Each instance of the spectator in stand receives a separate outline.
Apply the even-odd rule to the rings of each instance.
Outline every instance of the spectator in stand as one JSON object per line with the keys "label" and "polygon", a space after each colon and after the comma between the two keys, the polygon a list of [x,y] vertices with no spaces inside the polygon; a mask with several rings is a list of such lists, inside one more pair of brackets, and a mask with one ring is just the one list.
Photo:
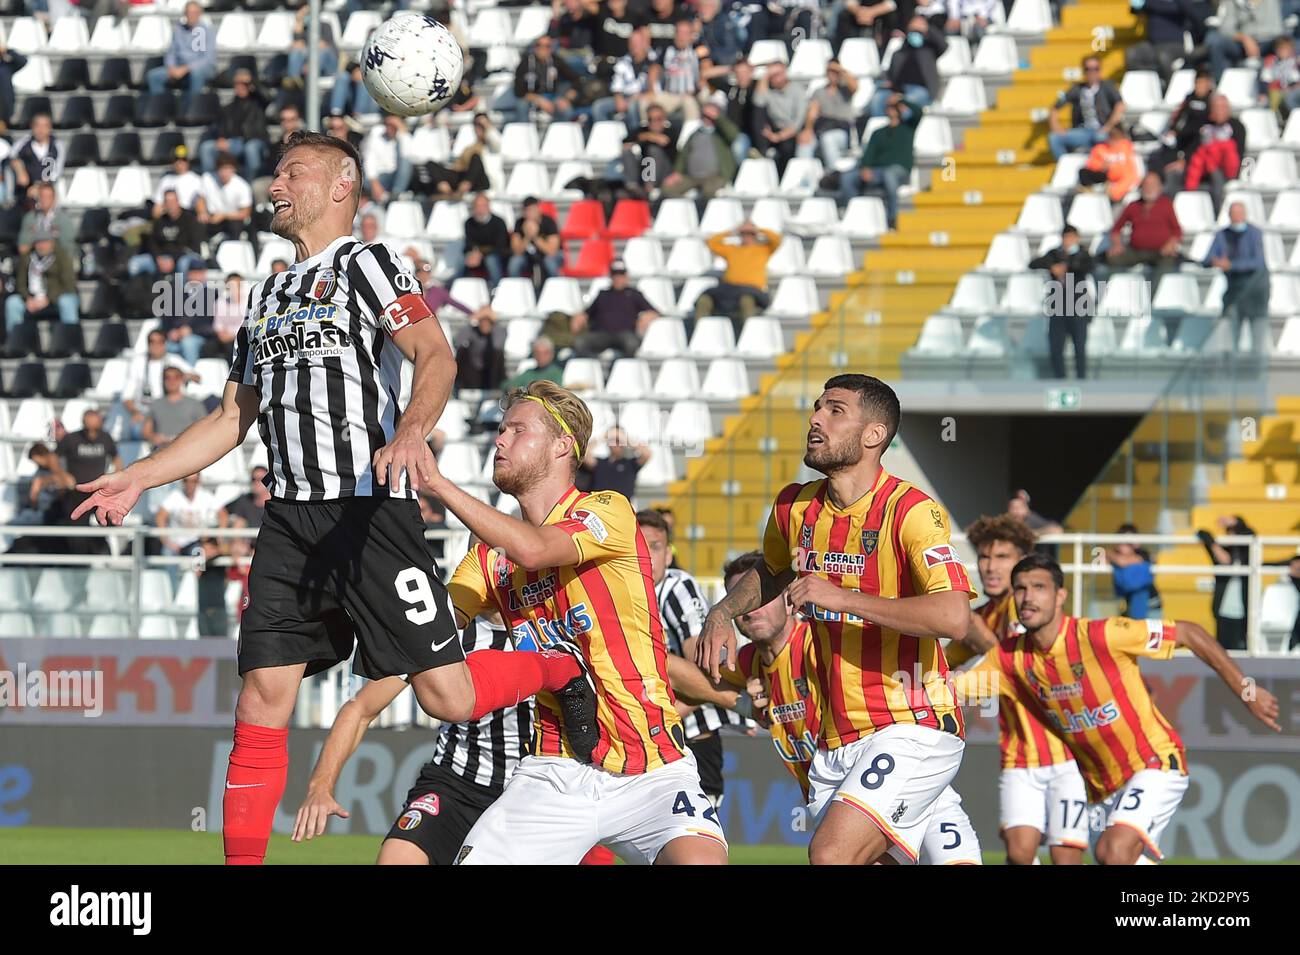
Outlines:
{"label": "spectator in stand", "polygon": [[834,34],[833,47],[835,55],[839,55],[840,44],[847,38],[866,37],[876,39],[878,46],[883,46],[899,10],[899,4],[894,0],[881,0],[875,3],[845,0],[836,15],[832,6],[831,18],[834,24]]}
{"label": "spectator in stand", "polygon": [[180,206],[199,215],[201,211],[198,205],[203,195],[203,180],[192,168],[188,149],[184,144],[174,147],[171,171],[160,177],[153,197],[151,215],[155,219],[163,212],[163,198],[168,191],[174,191],[177,195]]}
{"label": "spectator in stand", "polygon": [[228,526],[243,528],[260,528],[264,515],[266,502],[270,499],[270,492],[265,480],[269,469],[261,465],[251,469],[249,490],[228,502],[224,507],[227,517]]}
{"label": "spectator in stand", "polygon": [[128,262],[128,272],[131,276],[147,273],[171,274],[176,271],[187,271],[191,260],[197,257],[203,240],[202,227],[194,213],[181,207],[177,193],[173,190],[164,194],[161,214],[153,220],[145,245],[147,251],[133,255]]}
{"label": "spectator in stand", "polygon": [[408,157],[411,150],[411,137],[401,116],[385,113],[382,124],[372,127],[364,140],[361,151],[365,171],[369,181],[369,193],[374,202],[385,204],[390,197],[399,197],[409,189],[412,175],[412,166]]}
{"label": "spectator in stand", "polygon": [[658,317],[658,313],[641,292],[630,285],[626,265],[620,258],[610,264],[610,286],[600,291],[585,311],[574,314],[571,320],[571,330],[575,335],[574,350],[579,356],[596,357],[606,350],[615,350],[622,358],[635,355],[648,325]]}
{"label": "spectator in stand", "polygon": [[[1247,650],[1248,610],[1245,586],[1246,578],[1242,576],[1215,575],[1212,610],[1216,623],[1216,638],[1226,650]],[[1220,545],[1209,531],[1202,529],[1197,531],[1197,535],[1214,565],[1239,567],[1250,565],[1249,544]],[[1255,532],[1239,515],[1220,516],[1217,523],[1223,536],[1254,536]]]}
{"label": "spectator in stand", "polygon": [[337,111],[333,111],[325,122],[325,132],[335,138],[348,142],[359,150],[363,141],[363,137],[350,123],[350,118]]}
{"label": "spectator in stand", "polygon": [[1093,147],[1086,164],[1079,174],[1079,192],[1090,191],[1093,186],[1105,185],[1108,197],[1113,204],[1118,204],[1139,183],[1139,169],[1133,143],[1122,125],[1117,124],[1110,129],[1107,139]]}
{"label": "spectator in stand", "polygon": [[380,109],[365,87],[361,75],[360,63],[351,59],[337,77],[331,93],[329,105],[331,114],[355,117],[376,115],[380,113]]}
{"label": "spectator in stand", "polygon": [[494,391],[499,389],[505,377],[505,362],[504,349],[506,330],[490,306],[483,306],[474,312],[466,323],[457,332],[452,343],[457,365],[456,390],[471,389],[483,391]]}
{"label": "spectator in stand", "polygon": [[1229,208],[1229,225],[1217,233],[1202,265],[1219,269],[1226,276],[1227,286],[1223,294],[1223,318],[1235,314],[1237,322],[1233,330],[1234,347],[1240,342],[1241,325],[1249,323],[1251,330],[1253,351],[1258,356],[1266,356],[1271,346],[1268,313],[1270,279],[1264,251],[1263,236],[1258,228],[1248,223],[1245,204],[1234,201]]}
{"label": "spectator in stand", "polygon": [[527,122],[534,107],[554,121],[575,119],[582,78],[567,62],[553,55],[554,42],[551,37],[544,35],[533,42],[533,48],[522,56],[516,72],[513,87],[501,95],[495,103],[495,108],[506,114],[509,120]]}
{"label": "spectator in stand", "polygon": [[558,225],[552,216],[542,212],[539,201],[534,197],[526,197],[510,238],[511,254],[508,264],[508,272],[510,276],[532,278],[539,289],[547,277],[559,275],[564,263],[564,254],[561,245]]}
{"label": "spectator in stand", "polygon": [[1029,262],[1029,268],[1047,270],[1051,277],[1044,303],[1048,326],[1049,349],[1053,378],[1066,379],[1064,352],[1067,337],[1073,342],[1076,377],[1081,380],[1087,378],[1087,360],[1086,349],[1088,325],[1092,313],[1093,293],[1090,278],[1094,265],[1092,257],[1081,244],[1077,229],[1069,225],[1063,230],[1061,244]]}
{"label": "spectator in stand", "polygon": [[922,113],[921,108],[905,101],[900,94],[894,94],[886,108],[888,124],[875,130],[864,148],[856,168],[840,173],[839,201],[846,205],[853,197],[869,192],[881,193],[885,203],[888,225],[891,230],[897,228],[898,202],[898,190],[910,180],[914,162],[913,142]]}
{"label": "spectator in stand", "polygon": [[1160,140],[1160,146],[1147,156],[1146,164],[1148,172],[1156,172],[1164,177],[1167,191],[1172,195],[1178,190],[1188,157],[1198,145],[1200,127],[1208,121],[1210,99],[1214,91],[1214,81],[1208,70],[1202,69],[1195,74],[1193,89],[1175,109]]}
{"label": "spectator in stand", "polygon": [[[110,471],[121,471],[122,464],[116,443],[110,434],[103,431],[103,415],[97,407],[90,407],[83,412],[82,430],[66,433],[58,442],[55,449],[64,470],[71,474],[77,484],[85,484]],[[106,539],[90,537],[69,538],[68,547],[75,554],[100,554],[109,553]],[[58,523],[73,523],[68,516],[90,495],[74,489],[63,495],[62,502],[66,510]],[[76,524],[90,527],[93,514],[87,513]]]}
{"label": "spectator in stand", "polygon": [[[1112,569],[1113,586],[1116,596],[1125,601],[1125,606],[1122,615],[1132,619],[1142,620],[1162,617],[1162,602],[1154,581],[1151,557],[1145,549],[1137,545],[1128,543],[1119,543],[1106,548],[1107,559]],[[1138,534],[1137,527],[1129,522],[1118,527],[1117,534]]]}
{"label": "spectator in stand", "polygon": [[171,43],[164,56],[163,65],[150,69],[146,77],[150,93],[161,94],[170,86],[182,86],[181,111],[185,110],[196,95],[202,92],[217,70],[217,51],[215,31],[202,21],[203,10],[200,4],[192,0],[185,5],[183,20],[174,27]]}
{"label": "spectator in stand", "polygon": [[1125,70],[1157,71],[1163,84],[1167,84],[1177,63],[1186,57],[1185,33],[1193,32],[1193,42],[1199,42],[1204,32],[1203,16],[1197,8],[1204,5],[1192,0],[1130,0],[1132,13],[1146,18],[1144,39],[1125,50]]}
{"label": "spectator in stand", "polygon": [[242,162],[244,175],[250,182],[259,175],[270,149],[265,113],[266,104],[254,86],[252,73],[245,69],[235,70],[232,82],[235,97],[219,111],[216,121],[208,130],[199,145],[200,164],[204,172],[215,172],[217,156],[223,152],[230,153]]}
{"label": "spectator in stand", "polygon": [[272,260],[270,268],[270,274],[273,276],[284,272],[288,270],[288,264],[286,260],[277,258]]}
{"label": "spectator in stand", "polygon": [[9,163],[13,176],[15,198],[27,195],[33,185],[44,182],[55,183],[61,177],[66,157],[66,147],[53,136],[53,121],[49,114],[41,112],[31,118],[29,133],[15,141],[9,154]]}
{"label": "spectator in stand", "polygon": [[641,2],[632,4],[633,11],[648,28],[653,49],[662,58],[664,52],[673,42],[675,35],[677,22],[684,20],[693,20],[693,14],[684,3],[679,5],[675,0],[649,0],[649,3]]}
{"label": "spectator in stand", "polygon": [[720,0],[700,0],[697,4],[699,34],[696,43],[708,51],[707,57],[713,66],[704,71],[706,77],[725,75],[742,55],[742,43],[734,23],[729,15],[722,11]]}
{"label": "spectator in stand", "polygon": [[35,235],[41,231],[53,234],[62,248],[75,260],[77,249],[75,241],[77,231],[70,216],[58,203],[56,187],[51,183],[43,182],[37,186],[35,207],[23,215],[18,233],[17,250],[21,256],[31,251]]}
{"label": "spectator in stand", "polygon": [[722,232],[711,237],[707,243],[709,250],[726,261],[727,266],[721,281],[701,294],[696,303],[694,312],[697,318],[718,315],[731,317],[738,337],[745,319],[767,307],[769,303],[767,288],[767,263],[781,243],[781,234],[760,228],[747,219],[733,232]]}
{"label": "spectator in stand", "polygon": [[[1171,199],[1163,193],[1162,182],[1157,174],[1149,173],[1142,179],[1140,197],[1129,204],[1116,220],[1109,235],[1109,246],[1106,253],[1110,268],[1130,268],[1136,265],[1148,266],[1154,270],[1153,287],[1165,272],[1175,269],[1179,263],[1182,232]],[[1122,237],[1125,227],[1129,228],[1127,240]]]}
{"label": "spectator in stand", "polygon": [[593,46],[595,22],[591,12],[581,0],[551,0],[552,19],[547,33],[556,43],[558,50],[557,54],[576,70],[586,72],[586,51]]}
{"label": "spectator in stand", "polygon": [[595,22],[593,29],[593,74],[606,82],[612,77],[615,63],[629,52],[630,37],[636,26],[636,18],[629,10],[628,0],[584,0],[584,7],[593,15]]}
{"label": "spectator in stand", "polygon": [[1209,30],[1205,38],[1211,70],[1217,83],[1225,69],[1239,64],[1248,59],[1258,62],[1263,50],[1269,47],[1274,39],[1285,32],[1280,0],[1225,0],[1218,7],[1218,24]]}
{"label": "spectator in stand", "polygon": [[499,152],[500,146],[499,138],[486,114],[477,114],[473,121],[475,140],[448,164],[428,162],[420,172],[422,186],[426,182],[435,199],[448,198],[462,198],[470,192],[484,192],[491,188],[483,158]]}
{"label": "spectator in stand", "polygon": [[[799,151],[800,145],[797,141],[804,128],[808,107],[808,97],[804,84],[790,81],[785,64],[778,62],[769,65],[766,76],[758,82],[754,102],[761,110],[761,134],[758,140],[758,148],[763,151],[772,150],[779,174],[783,174],[786,164]],[[815,147],[812,143],[806,143],[802,152],[810,154]]]}
{"label": "spectator in stand", "polygon": [[75,488],[75,479],[62,466],[56,453],[42,443],[35,443],[29,451],[28,457],[38,468],[26,488],[19,487],[19,499],[22,504],[21,509],[9,521],[16,525],[51,525],[60,523],[64,515],[70,511],[62,505],[63,496]]}
{"label": "spectator in stand", "polygon": [[167,367],[162,372],[163,394],[150,403],[149,415],[142,432],[143,439],[153,448],[158,449],[167,446],[188,427],[206,416],[207,411],[201,402],[184,394],[185,375],[179,368]]}
{"label": "spectator in stand", "polygon": [[295,104],[287,103],[279,111],[280,135],[279,141],[276,145],[282,147],[293,133],[303,129],[303,125],[301,112]]}
{"label": "spectator in stand", "polygon": [[175,528],[178,533],[161,538],[164,552],[171,555],[194,554],[201,553],[201,542],[196,532],[200,529],[226,526],[226,514],[220,502],[212,492],[200,487],[200,474],[194,473],[185,477],[180,488],[172,490],[162,502],[155,514],[154,523],[159,528]]}
{"label": "spectator in stand", "polygon": [[945,29],[949,35],[964,35],[972,45],[977,44],[992,25],[1004,22],[1005,17],[1002,0],[947,0]]}
{"label": "spectator in stand", "polygon": [[1023,489],[1017,489],[1008,503],[1007,514],[1013,518],[1024,523],[1034,534],[1036,538],[1043,536],[1062,533],[1063,529],[1060,524],[1045,517],[1030,508],[1031,500],[1029,493]]}
{"label": "spectator in stand", "polygon": [[14,75],[24,68],[28,59],[17,51],[8,49],[2,40],[0,40],[0,133],[8,128],[11,121],[16,100],[14,93],[12,80]]}
{"label": "spectator in stand", "polygon": [[843,69],[837,61],[831,60],[827,65],[827,83],[812,95],[805,120],[805,126],[798,138],[798,144],[804,153],[808,144],[813,143],[820,151],[825,168],[832,169],[848,151],[850,138],[858,114],[852,102],[858,88],[858,80],[848,71]]}
{"label": "spectator in stand", "polygon": [[250,182],[237,174],[237,162],[231,154],[223,153],[218,157],[216,174],[205,173],[202,179],[202,214],[199,219],[206,227],[209,237],[222,236],[229,238],[239,238],[251,229],[253,198]]}
{"label": "spectator in stand", "polygon": [[208,290],[206,264],[200,259],[192,259],[184,274],[184,286],[180,314],[163,314],[160,325],[167,334],[169,351],[180,353],[192,367],[205,354],[227,357],[231,353],[222,351],[215,342],[213,333],[216,305],[215,297]]}
{"label": "spectator in stand", "polygon": [[676,165],[678,131],[669,121],[667,111],[657,104],[651,104],[646,110],[646,125],[632,131],[624,141],[620,163],[623,189],[634,198],[646,198],[651,190],[661,187]]}
{"label": "spectator in stand", "polygon": [[627,53],[615,62],[609,84],[610,95],[596,100],[592,106],[592,118],[598,122],[622,117],[629,128],[639,125],[642,106],[658,94],[661,68],[657,56],[651,49],[648,29],[642,26],[633,29],[627,43]]}
{"label": "spectator in stand", "polygon": [[502,386],[503,391],[508,392],[516,388],[525,388],[534,381],[545,380],[558,384],[562,384],[563,367],[556,359],[555,346],[549,338],[543,335],[534,340],[531,347],[532,365],[504,382]]}
{"label": "spectator in stand", "polygon": [[[502,276],[509,255],[510,245],[510,234],[503,219],[492,212],[490,201],[485,192],[475,194],[470,216],[465,223],[465,235],[462,264],[456,271],[462,275],[479,275],[486,278],[490,287],[494,287]],[[448,252],[452,251],[453,246],[448,246]]]}
{"label": "spectator in stand", "polygon": [[635,488],[638,474],[651,457],[651,450],[644,444],[631,445],[623,428],[615,427],[606,432],[605,441],[608,452],[607,456],[598,458],[590,447],[586,451],[581,467],[587,477],[587,488],[590,492],[613,491],[623,495],[630,501],[635,500]]}
{"label": "spectator in stand", "polygon": [[1289,36],[1281,36],[1275,41],[1273,52],[1264,59],[1258,78],[1260,101],[1279,112],[1284,122],[1300,101],[1300,58],[1296,57],[1295,40]]}
{"label": "spectator in stand", "polygon": [[[167,334],[160,328],[154,328],[146,336],[146,353],[132,356],[118,401],[109,409],[107,429],[112,433],[120,434],[123,440],[136,441],[144,440],[144,429],[152,402],[164,394],[163,371],[172,367],[181,373],[183,384],[200,380],[193,367],[178,354],[167,351]],[[241,310],[240,319],[242,324],[243,314]]]}
{"label": "spectator in stand", "polygon": [[714,81],[715,88],[725,94],[727,102],[725,107],[726,117],[738,131],[732,143],[732,150],[737,166],[751,154],[753,144],[760,133],[762,112],[755,103],[757,91],[752,64],[745,60],[737,62],[729,75]]}
{"label": "spectator in stand", "polygon": [[1200,127],[1198,145],[1187,161],[1184,176],[1184,189],[1191,191],[1203,188],[1210,193],[1216,214],[1222,204],[1224,188],[1229,181],[1237,178],[1246,150],[1244,125],[1232,115],[1230,104],[1226,96],[1215,94],[1210,98],[1208,120]]}
{"label": "spectator in stand", "polygon": [[656,102],[665,108],[671,114],[680,114],[683,120],[699,119],[699,98],[704,85],[704,71],[712,67],[712,62],[701,56],[695,43],[693,22],[679,19],[675,24],[673,42],[662,53],[661,91],[654,97]]}
{"label": "spectator in stand", "polygon": [[[302,88],[306,81],[309,58],[309,32],[307,18],[310,8],[310,4],[304,3],[296,10],[294,28],[283,85],[287,88],[296,89]],[[319,36],[318,75],[323,77],[335,75],[339,66],[339,59],[331,24],[327,21],[321,20]]]}
{"label": "spectator in stand", "polygon": [[[1088,56],[1083,61],[1084,80],[1059,95],[1055,108],[1049,114],[1049,146],[1054,157],[1058,159],[1066,153],[1091,147],[1107,140],[1112,129],[1120,123],[1127,110],[1116,85],[1101,77],[1101,60],[1095,56]],[[1071,125],[1067,130],[1061,127],[1058,109],[1067,104],[1071,106]]]}
{"label": "spectator in stand", "polygon": [[74,325],[80,322],[76,264],[66,250],[58,243],[54,234],[48,231],[39,231],[34,234],[32,249],[19,257],[14,278],[14,292],[5,299],[5,320],[6,334],[11,336],[20,323],[57,317],[63,324]]}
{"label": "spectator in stand", "polygon": [[221,357],[230,360],[233,355],[235,341],[246,316],[249,291],[242,278],[238,273],[230,273],[225,278],[225,288],[216,303],[213,319],[213,337],[205,344],[203,353],[212,357]]}
{"label": "spectator in stand", "polygon": [[737,166],[731,145],[738,132],[723,113],[722,108],[716,100],[703,106],[700,123],[677,155],[673,170],[662,183],[662,194],[666,197],[680,197],[693,189],[697,190],[700,200],[711,199],[718,191],[731,183],[736,174]]}
{"label": "spectator in stand", "polygon": [[895,53],[871,101],[870,116],[884,116],[887,104],[894,93],[901,93],[906,100],[920,108],[930,105],[938,94],[941,85],[937,63],[948,47],[942,29],[932,29],[925,16],[916,14],[908,22],[904,44]]}

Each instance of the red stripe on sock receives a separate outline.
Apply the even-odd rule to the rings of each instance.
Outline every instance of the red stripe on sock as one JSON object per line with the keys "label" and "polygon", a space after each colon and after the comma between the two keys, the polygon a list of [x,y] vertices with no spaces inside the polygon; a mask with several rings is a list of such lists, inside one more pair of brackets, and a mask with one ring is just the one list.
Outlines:
{"label": "red stripe on sock", "polygon": [[267,727],[235,721],[234,746],[230,754],[223,801],[225,858],[228,865],[256,865],[263,863],[276,809],[283,795],[286,783],[288,762],[287,743],[288,729]]}

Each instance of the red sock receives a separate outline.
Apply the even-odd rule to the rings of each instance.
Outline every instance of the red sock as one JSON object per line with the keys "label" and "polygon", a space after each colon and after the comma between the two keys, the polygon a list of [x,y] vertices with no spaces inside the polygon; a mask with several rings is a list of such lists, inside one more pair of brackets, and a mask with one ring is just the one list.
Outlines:
{"label": "red sock", "polygon": [[230,754],[223,803],[224,823],[223,830],[226,865],[255,865],[263,863],[276,809],[285,790],[288,764],[287,743],[288,729],[259,726],[236,720],[234,732],[234,746]]}
{"label": "red sock", "polygon": [[587,866],[606,865],[616,865],[616,857],[614,853],[604,846],[598,844],[590,849],[579,862],[579,865]]}
{"label": "red sock", "polygon": [[542,690],[558,690],[582,672],[574,657],[564,653],[547,652],[479,650],[467,656],[466,662],[470,670],[475,692],[475,704],[470,719],[477,720],[496,710],[515,705]]}

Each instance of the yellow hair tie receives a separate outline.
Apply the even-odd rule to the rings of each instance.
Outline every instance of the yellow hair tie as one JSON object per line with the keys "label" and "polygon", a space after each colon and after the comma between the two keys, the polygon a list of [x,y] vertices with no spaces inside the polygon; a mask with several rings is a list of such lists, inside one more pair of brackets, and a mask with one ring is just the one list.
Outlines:
{"label": "yellow hair tie", "polygon": [[547,410],[559,425],[563,432],[574,439],[574,454],[580,461],[582,458],[582,450],[572,429],[557,410],[544,398],[533,395],[523,395],[525,399],[539,403]]}

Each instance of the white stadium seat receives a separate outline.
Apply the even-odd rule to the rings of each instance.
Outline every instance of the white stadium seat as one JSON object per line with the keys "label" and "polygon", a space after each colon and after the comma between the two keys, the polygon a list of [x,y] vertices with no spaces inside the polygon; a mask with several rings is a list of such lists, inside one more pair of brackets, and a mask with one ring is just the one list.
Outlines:
{"label": "white stadium seat", "polygon": [[992,276],[974,272],[967,272],[960,277],[951,298],[944,311],[960,315],[973,316],[992,312],[997,306],[996,284]]}
{"label": "white stadium seat", "polygon": [[553,276],[546,279],[535,305],[536,314],[543,316],[556,311],[571,315],[584,309],[580,286],[576,279],[559,276]]}
{"label": "white stadium seat", "polygon": [[646,359],[665,359],[687,354],[687,339],[681,318],[662,316],[649,323],[636,356]]}
{"label": "white stadium seat", "polygon": [[1010,276],[998,310],[1003,314],[1029,316],[1043,314],[1046,280],[1041,273],[1030,272]]}
{"label": "white stadium seat", "polygon": [[1059,235],[1063,227],[1064,223],[1060,200],[1054,195],[1043,193],[1032,193],[1025,198],[1015,228],[1024,234],[1037,237],[1047,235]]}
{"label": "white stadium seat", "polygon": [[492,296],[492,309],[503,318],[530,317],[537,311],[534,287],[532,279],[523,277],[509,277],[500,279]]}
{"label": "white stadium seat", "polygon": [[1009,36],[987,33],[982,40],[972,60],[971,72],[983,76],[1000,76],[1009,75],[1019,69],[1019,55],[1015,40]]}
{"label": "white stadium seat", "polygon": [[880,71],[879,51],[873,37],[851,37],[844,40],[841,46],[838,59],[845,70],[860,78],[877,76]]}
{"label": "white stadium seat", "polygon": [[565,363],[562,379],[562,386],[580,394],[589,393],[600,393],[604,387],[604,379],[600,360],[592,358],[571,358]]}
{"label": "white stadium seat", "polygon": [[840,235],[822,235],[816,239],[808,256],[808,274],[829,278],[841,279],[858,268],[858,264],[854,259],[848,239]]}
{"label": "white stadium seat", "polygon": [[671,240],[681,237],[700,235],[700,223],[694,200],[687,198],[666,198],[662,202],[650,230],[647,234],[660,239]]}
{"label": "white stadium seat", "polygon": [[674,446],[702,449],[704,443],[713,436],[711,417],[707,403],[691,399],[683,399],[674,402],[670,410],[664,425],[663,434],[665,440]]}
{"label": "white stadium seat", "polygon": [[745,221],[744,208],[738,199],[726,197],[715,197],[709,200],[699,224],[700,234],[707,237],[719,233],[732,231]]}
{"label": "white stadium seat", "polygon": [[619,358],[614,361],[604,387],[604,395],[607,400],[636,400],[649,396],[653,390],[652,378],[648,362],[638,358]]}
{"label": "white stadium seat", "polygon": [[689,353],[696,357],[703,358],[728,357],[736,352],[736,340],[731,320],[724,317],[705,317],[697,320],[689,345]]}
{"label": "white stadium seat", "polygon": [[675,241],[661,272],[673,278],[686,279],[710,271],[713,267],[713,255],[702,240],[698,238],[682,238]]}
{"label": "white stadium seat", "polygon": [[925,319],[916,342],[911,350],[914,354],[935,357],[955,356],[963,350],[963,335],[960,319],[949,316],[935,315]]}
{"label": "white stadium seat", "polygon": [[643,276],[654,276],[664,274],[665,264],[662,247],[657,239],[647,236],[638,236],[628,240],[624,248],[623,259],[627,267],[629,276],[634,279]]}
{"label": "white stadium seat", "polygon": [[1068,224],[1074,226],[1084,236],[1093,236],[1109,231],[1113,223],[1114,216],[1108,195],[1094,193],[1081,193],[1075,197],[1066,220]]}
{"label": "white stadium seat", "polygon": [[1027,269],[1030,258],[1028,243],[1024,236],[1010,233],[1000,233],[995,235],[990,245],[983,264],[985,270],[997,272],[1021,272]]}
{"label": "white stadium seat", "polygon": [[1153,71],[1131,70],[1124,74],[1119,91],[1129,113],[1143,112],[1154,109],[1162,105],[1163,99],[1159,75]]}
{"label": "white stadium seat", "polygon": [[747,158],[742,163],[730,191],[736,196],[757,198],[777,194],[779,182],[775,164],[772,160],[764,158]]}
{"label": "white stadium seat", "polygon": [[770,279],[776,279],[787,276],[806,274],[806,267],[803,243],[796,235],[786,234],[775,252],[767,262],[767,273]]}
{"label": "white stadium seat", "polygon": [[767,316],[755,315],[746,319],[739,337],[736,342],[736,354],[742,358],[762,360],[769,360],[786,351],[784,336],[779,320]]}
{"label": "white stadium seat", "polygon": [[579,124],[571,122],[554,122],[549,125],[538,150],[538,156],[545,161],[555,163],[582,158],[584,153],[583,135]]}
{"label": "white stadium seat", "polygon": [[888,231],[886,210],[883,200],[877,196],[858,196],[851,199],[845,208],[839,227],[839,233],[852,241],[868,241],[880,237]]}
{"label": "white stadium seat", "polygon": [[804,277],[788,277],[781,279],[766,311],[767,314],[783,317],[808,319],[820,309],[819,296],[815,279]]}

